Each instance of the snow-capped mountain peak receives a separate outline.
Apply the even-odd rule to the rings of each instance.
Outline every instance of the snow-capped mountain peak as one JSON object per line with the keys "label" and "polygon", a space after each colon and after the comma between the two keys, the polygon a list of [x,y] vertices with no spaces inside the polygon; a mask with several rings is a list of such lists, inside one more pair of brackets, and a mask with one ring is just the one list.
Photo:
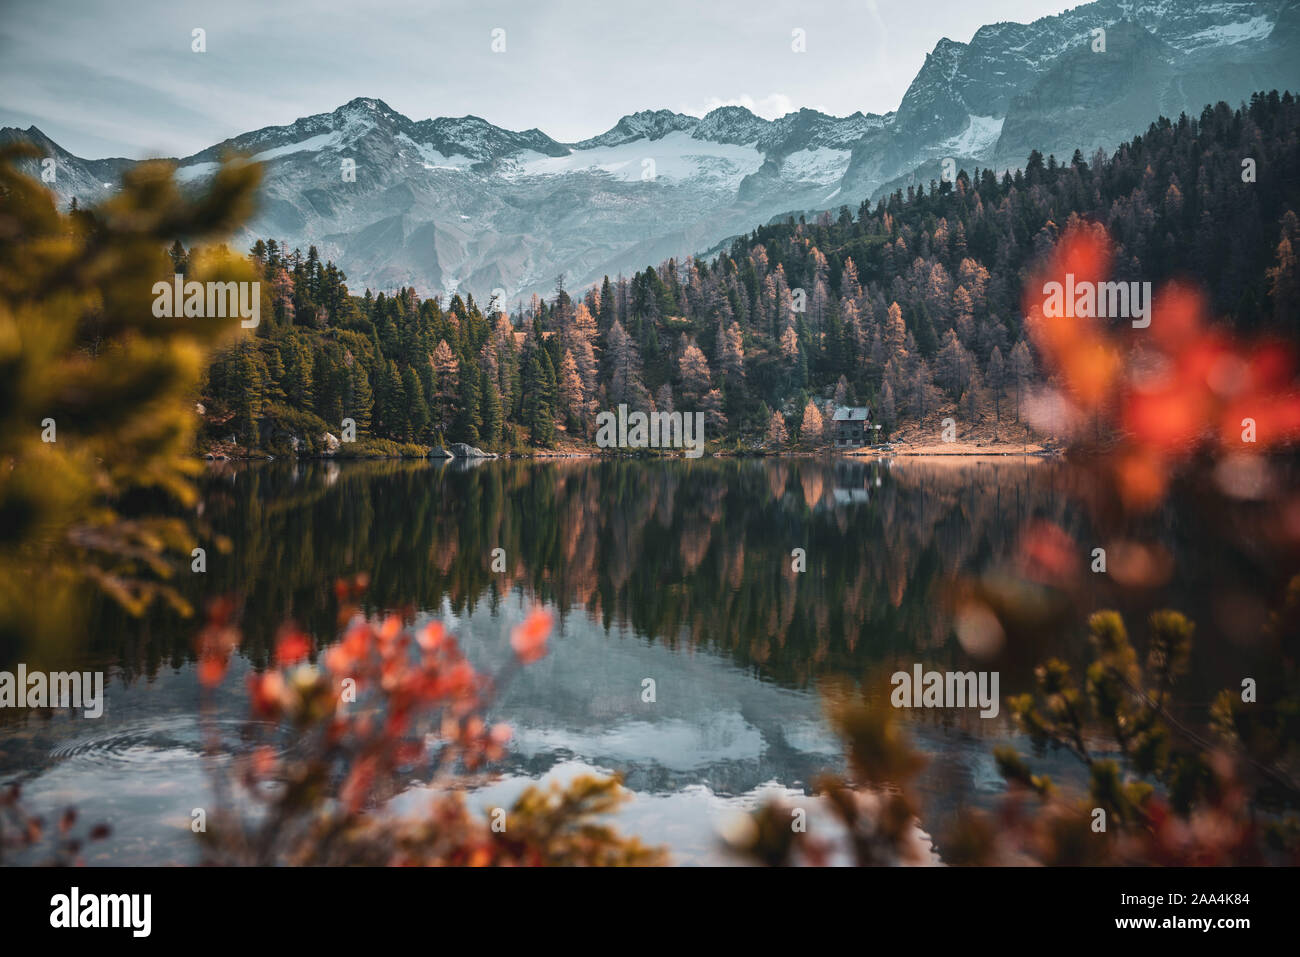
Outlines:
{"label": "snow-capped mountain peak", "polygon": [[[937,179],[945,159],[967,168],[1019,166],[1032,148],[1061,155],[1111,146],[1145,129],[1158,115],[1197,114],[1208,102],[1238,100],[1261,88],[1300,88],[1300,2],[1296,0],[1100,0],[1031,22],[984,25],[965,43],[947,37],[937,41],[895,112],[834,117],[806,108],[769,121],[740,106],[720,106],[701,118],[669,110],[644,110],[626,115],[603,133],[575,143],[561,143],[537,128],[513,132],[474,115],[413,120],[376,97],[358,97],[331,111],[241,134],[177,162],[177,179],[195,189],[215,171],[223,154],[240,151],[265,164],[260,210],[244,238],[275,236],[291,246],[313,244],[344,268],[354,285],[391,288],[407,284],[426,294],[461,288],[481,297],[500,287],[510,295],[547,290],[561,271],[574,286],[673,256],[700,252],[775,216],[861,202],[913,182]],[[131,160],[79,160],[33,128],[0,130],[0,141],[24,139],[58,162],[55,190],[62,200],[99,201]]]}

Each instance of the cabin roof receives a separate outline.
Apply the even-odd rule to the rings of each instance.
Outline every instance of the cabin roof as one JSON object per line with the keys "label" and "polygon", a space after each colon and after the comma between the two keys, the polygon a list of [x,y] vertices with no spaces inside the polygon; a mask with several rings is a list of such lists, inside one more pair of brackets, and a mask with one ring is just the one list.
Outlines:
{"label": "cabin roof", "polygon": [[867,421],[870,417],[870,413],[868,407],[840,407],[835,410],[833,417],[833,421],[839,422],[844,421]]}

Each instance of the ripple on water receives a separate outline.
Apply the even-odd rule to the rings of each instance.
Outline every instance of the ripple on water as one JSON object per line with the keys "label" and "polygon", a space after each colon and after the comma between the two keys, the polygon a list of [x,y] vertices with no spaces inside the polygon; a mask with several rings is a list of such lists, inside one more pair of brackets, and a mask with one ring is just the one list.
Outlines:
{"label": "ripple on water", "polygon": [[[220,742],[222,759],[246,749],[238,733],[247,727],[247,722],[229,718],[202,720],[195,715],[175,715],[144,719],[109,729],[96,729],[74,735],[61,741],[49,751],[49,756],[57,762],[106,769],[155,768],[179,761],[189,764],[204,751],[204,742],[215,732]],[[275,748],[277,754],[283,754],[283,749]]]}
{"label": "ripple on water", "polygon": [[204,745],[214,733],[222,744],[216,760],[227,762],[233,754],[246,753],[253,745],[242,737],[249,724],[237,718],[200,719],[198,715],[169,714],[121,720],[113,726],[83,726],[45,751],[47,764],[24,779],[24,803],[40,810],[76,806],[83,821],[110,825],[109,838],[86,848],[86,863],[93,865],[197,864],[198,847],[190,827],[194,808],[211,808],[211,780],[204,761]]}

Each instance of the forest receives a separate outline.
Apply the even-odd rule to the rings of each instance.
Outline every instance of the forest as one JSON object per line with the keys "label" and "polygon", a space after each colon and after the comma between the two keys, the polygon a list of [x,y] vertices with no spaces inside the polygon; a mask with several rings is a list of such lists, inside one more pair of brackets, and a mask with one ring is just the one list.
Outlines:
{"label": "forest", "polygon": [[[1111,154],[1073,155],[1067,162],[1032,152],[1023,169],[998,176],[992,169],[960,170],[952,181],[911,184],[874,203],[762,225],[712,258],[672,260],[571,292],[559,276],[552,297],[481,304],[472,295],[422,298],[413,290],[349,292],[344,272],[310,248],[305,255],[266,238],[248,252],[261,283],[262,319],[255,333],[214,354],[202,387],[202,447],[228,452],[320,453],[346,417],[356,423],[357,454],[426,454],[429,446],[461,441],[499,452],[590,446],[596,413],[623,404],[644,410],[704,412],[712,448],[734,451],[821,443],[826,403],[869,404],[888,435],[951,413],[966,427],[1020,423],[1022,398],[1041,376],[1041,361],[1023,327],[1021,295],[1025,280],[1066,230],[1082,220],[1105,226],[1115,245],[1114,280],[1157,284],[1190,274],[1212,291],[1215,314],[1240,331],[1295,339],[1300,285],[1293,248],[1300,230],[1300,103],[1274,90],[1235,110],[1222,101],[1196,117],[1161,118]],[[192,252],[178,241],[171,251],[176,271],[185,274]]]}

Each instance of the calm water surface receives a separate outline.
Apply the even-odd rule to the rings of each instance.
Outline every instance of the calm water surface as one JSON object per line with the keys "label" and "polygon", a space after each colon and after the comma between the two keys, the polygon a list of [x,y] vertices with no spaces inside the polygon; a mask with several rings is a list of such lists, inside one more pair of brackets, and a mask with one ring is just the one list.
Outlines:
{"label": "calm water surface", "polygon": [[[820,771],[842,769],[841,746],[824,721],[824,698],[846,682],[874,695],[888,695],[888,674],[917,662],[938,669],[998,668],[1003,696],[1029,689],[1033,664],[1052,654],[1078,659],[1083,633],[1021,637],[991,664],[973,663],[952,633],[951,598],[957,581],[1005,567],[1027,520],[1045,517],[1087,543],[1089,524],[1054,463],[1008,459],[951,461],[703,460],[440,463],[279,463],[215,466],[204,481],[203,517],[232,542],[227,555],[209,549],[208,573],[187,583],[195,602],[226,591],[242,596],[245,643],[217,697],[216,718],[234,746],[244,709],[243,676],[264,664],[278,623],[292,617],[323,642],[332,640],[337,609],[331,585],[339,576],[369,572],[368,613],[404,608],[417,623],[434,616],[450,624],[477,666],[491,671],[509,659],[508,632],[535,600],[555,608],[560,624],[547,657],[515,677],[491,715],[514,725],[514,747],[498,778],[473,795],[481,806],[504,804],[528,784],[589,772],[620,772],[635,796],[617,823],[652,843],[668,844],[676,863],[724,862],[717,833],[731,815],[773,794],[805,795]],[[23,781],[27,803],[41,811],[76,803],[87,818],[114,826],[90,863],[186,863],[196,860],[189,815],[208,800],[191,647],[196,625],[160,611],[140,622],[102,607],[95,612],[85,667],[108,671],[105,713],[99,720],[7,713],[0,727],[0,781]],[[1004,789],[991,756],[994,745],[1016,737],[1004,710],[995,720],[948,712],[908,712],[908,733],[930,760],[919,781],[926,835],[940,835],[958,808],[993,804]],[[1198,553],[1196,523],[1168,517],[1155,531],[1179,560],[1177,580],[1148,592],[1134,612],[1169,603],[1194,612],[1220,566]],[[1199,649],[1189,684],[1209,700],[1221,661],[1213,648]],[[1080,778],[1067,757],[1048,754],[1037,765],[1068,781]],[[1078,604],[1099,607],[1116,601],[1102,575]],[[413,807],[422,787],[411,781],[395,804]],[[494,548],[505,549],[507,572],[490,571]],[[643,679],[655,679],[657,702],[641,702]],[[807,571],[791,571],[795,548],[806,550]]]}

